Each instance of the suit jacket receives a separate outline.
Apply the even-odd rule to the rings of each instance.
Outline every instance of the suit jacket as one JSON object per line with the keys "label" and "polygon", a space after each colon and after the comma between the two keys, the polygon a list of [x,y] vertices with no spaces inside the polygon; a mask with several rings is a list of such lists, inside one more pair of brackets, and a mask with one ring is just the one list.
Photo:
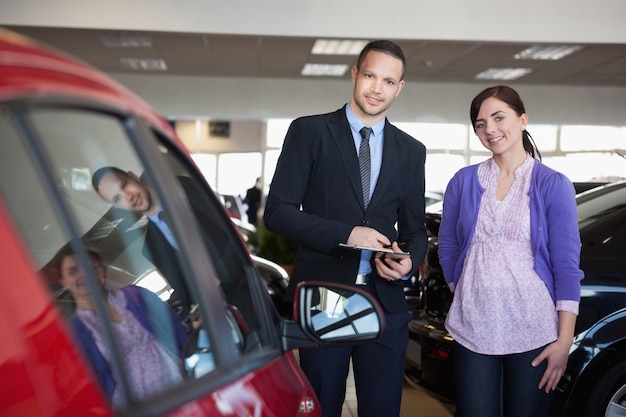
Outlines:
{"label": "suit jacket", "polygon": [[[354,142],[344,108],[331,113],[299,118],[292,123],[288,131],[266,202],[264,220],[267,229],[299,242],[299,246],[289,287],[286,297],[289,302],[293,300],[295,285],[304,280],[318,280],[354,284],[359,265],[360,251],[341,249],[336,245],[346,242],[353,228],[360,225],[374,228],[388,237],[392,241],[399,241],[403,250],[411,252],[414,274],[424,258],[427,244],[424,212],[425,206],[424,166],[426,151],[421,143],[386,121],[384,129],[384,141],[381,171],[367,210],[362,200],[359,164]],[[403,282],[388,282],[375,275],[374,283],[379,299],[384,308],[394,313],[408,310],[403,291]]]}
{"label": "suit jacket", "polygon": [[[237,263],[237,259],[232,259],[228,248],[232,244],[231,239],[223,228],[219,228],[223,220],[224,214],[213,209],[214,205],[204,199],[205,193],[192,178],[179,175],[178,179],[186,195],[199,226],[208,250],[213,256],[218,275],[224,280],[224,288],[228,288],[230,271],[242,268]],[[148,221],[144,245],[142,253],[159,271],[168,281],[174,291],[172,296],[175,301],[180,302],[180,316],[184,319],[189,313],[190,305],[197,303],[185,280],[183,269],[179,262],[178,250],[172,247],[159,228],[153,222]]]}

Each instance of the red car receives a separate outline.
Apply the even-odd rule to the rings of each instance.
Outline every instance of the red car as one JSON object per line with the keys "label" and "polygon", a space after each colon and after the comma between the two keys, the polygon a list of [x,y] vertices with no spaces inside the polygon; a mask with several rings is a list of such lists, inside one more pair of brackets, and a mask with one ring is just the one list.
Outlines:
{"label": "red car", "polygon": [[[358,289],[313,283],[301,286],[294,307],[294,321],[281,320],[239,234],[168,123],[144,101],[108,77],[68,57],[0,28],[0,286],[0,393],[0,416],[257,416],[276,417],[321,416],[320,406],[292,351],[307,346],[351,344],[376,340],[385,328],[379,305]],[[137,209],[144,205],[162,207],[170,233],[170,250],[160,251],[153,235],[155,220]],[[106,177],[119,189],[114,199],[106,201],[95,192],[91,176],[101,167],[117,167],[125,174]],[[133,204],[129,208],[118,205],[123,197]]]}

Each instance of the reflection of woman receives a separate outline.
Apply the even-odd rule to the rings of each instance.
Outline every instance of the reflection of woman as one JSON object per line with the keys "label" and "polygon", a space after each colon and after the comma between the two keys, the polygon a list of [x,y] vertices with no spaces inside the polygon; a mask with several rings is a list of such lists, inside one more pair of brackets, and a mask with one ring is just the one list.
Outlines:
{"label": "reflection of woman", "polygon": [[573,186],[566,177],[542,164],[536,157],[541,158],[526,128],[528,117],[518,93],[506,86],[496,86],[482,91],[471,103],[470,116],[475,131],[483,146],[493,154],[486,162],[461,169],[450,182],[445,193],[438,252],[445,277],[455,295],[446,320],[446,327],[456,341],[454,367],[457,413],[458,417],[547,416],[552,393],[564,372],[572,342],[583,274],[579,267],[580,243]]}
{"label": "reflection of woman", "polygon": [[[173,310],[153,293],[140,287],[130,285],[118,290],[109,291],[105,289],[106,269],[99,254],[88,248],[91,265],[101,287],[105,304],[122,359],[130,391],[134,398],[140,399],[163,390],[166,386],[182,380],[181,362],[180,358],[186,335],[183,327]],[[75,304],[75,315],[72,321],[72,328],[113,406],[117,408],[126,404],[126,398],[120,391],[115,370],[110,365],[111,354],[108,341],[103,332],[102,318],[96,313],[85,280],[85,276],[71,247],[67,244],[57,256],[62,286],[70,292]]]}

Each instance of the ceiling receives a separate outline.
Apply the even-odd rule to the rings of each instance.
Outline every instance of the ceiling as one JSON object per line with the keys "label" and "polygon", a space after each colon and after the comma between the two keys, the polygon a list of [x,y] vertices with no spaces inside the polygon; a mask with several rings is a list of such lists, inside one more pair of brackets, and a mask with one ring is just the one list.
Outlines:
{"label": "ceiling", "polygon": [[[316,38],[261,36],[245,36],[187,33],[157,32],[140,32],[152,40],[152,47],[120,48],[106,48],[99,39],[102,34],[117,35],[121,32],[89,29],[75,29],[4,26],[69,53],[107,73],[137,73],[138,70],[126,69],[121,63],[120,58],[140,58],[163,59],[167,66],[167,74],[174,75],[216,77],[304,78],[300,73],[305,63],[354,64],[357,57],[344,55],[326,56],[310,54]],[[581,44],[583,49],[561,60],[516,60],[512,56],[533,45],[529,43],[397,40],[407,56],[406,80],[412,82],[457,83],[480,83],[485,81],[473,79],[476,74],[489,68],[525,67],[533,69],[530,74],[514,81],[518,84],[594,86],[615,86],[626,87],[626,44]],[[349,78],[351,71],[347,71],[343,78]]]}

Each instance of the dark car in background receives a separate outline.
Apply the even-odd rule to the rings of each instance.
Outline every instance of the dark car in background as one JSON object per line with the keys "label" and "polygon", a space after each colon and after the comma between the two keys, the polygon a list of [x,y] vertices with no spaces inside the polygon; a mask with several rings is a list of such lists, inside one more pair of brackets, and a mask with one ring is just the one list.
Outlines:
{"label": "dark car in background", "polygon": [[[577,195],[578,221],[582,245],[580,265],[584,272],[580,308],[566,372],[559,384],[553,400],[551,416],[568,417],[626,416],[626,180],[592,188]],[[444,279],[437,253],[438,243],[437,238],[442,211],[427,213],[427,226],[430,236],[427,256],[422,267],[420,303],[410,324],[410,340],[407,352],[405,376],[408,380],[420,385],[441,400],[454,402],[452,379],[452,361],[454,354],[454,341],[444,327],[445,318],[453,297]]]}

